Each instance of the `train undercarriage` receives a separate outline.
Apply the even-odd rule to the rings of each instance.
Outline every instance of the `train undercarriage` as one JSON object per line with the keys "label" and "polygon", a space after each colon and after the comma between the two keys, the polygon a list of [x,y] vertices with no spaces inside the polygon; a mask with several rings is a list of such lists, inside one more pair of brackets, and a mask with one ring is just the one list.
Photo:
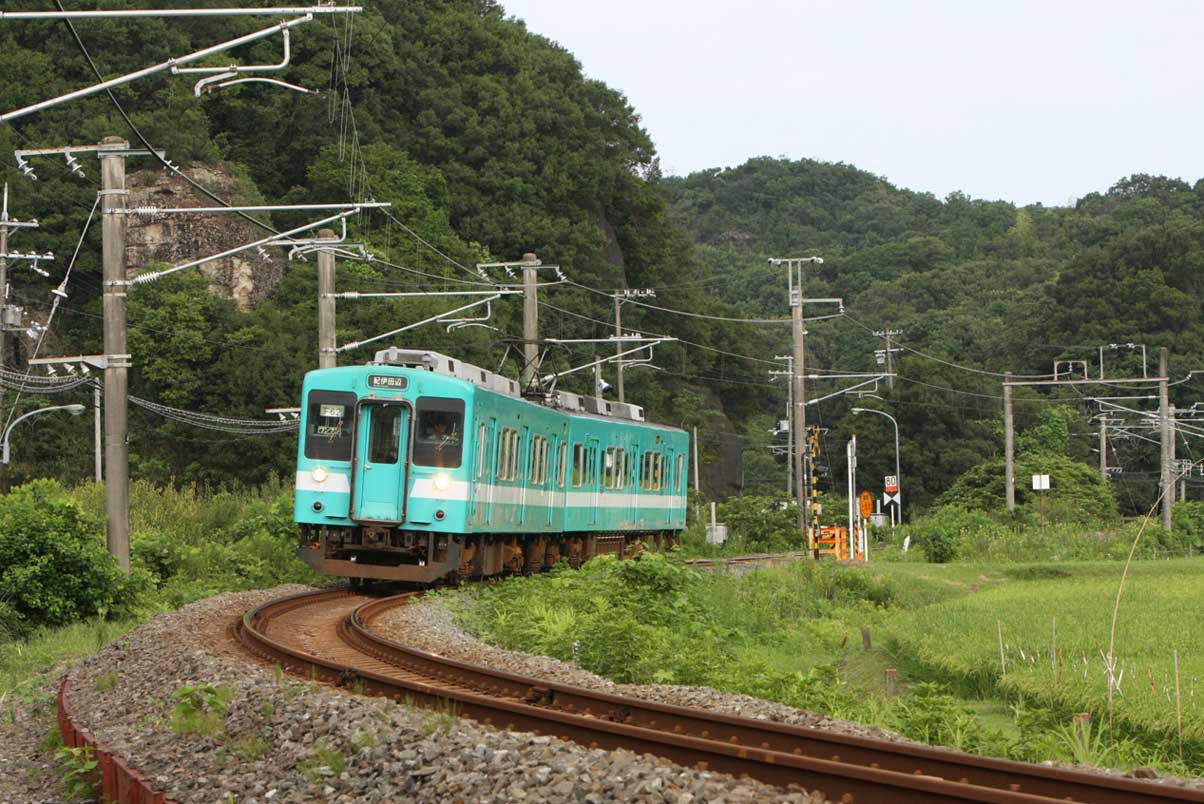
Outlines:
{"label": "train undercarriage", "polygon": [[575,568],[595,556],[610,554],[627,559],[644,549],[663,550],[677,544],[677,531],[621,532],[590,532],[555,534],[446,534],[367,526],[351,528],[303,525],[298,555],[317,572],[326,575],[354,578],[388,580],[427,584],[442,580],[452,581],[543,570],[564,561]]}

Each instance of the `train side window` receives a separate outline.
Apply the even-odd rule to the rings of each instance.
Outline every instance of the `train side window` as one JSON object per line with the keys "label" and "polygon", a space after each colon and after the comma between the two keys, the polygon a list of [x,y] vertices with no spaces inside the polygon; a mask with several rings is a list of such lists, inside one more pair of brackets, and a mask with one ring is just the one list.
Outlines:
{"label": "train side window", "polygon": [[593,487],[597,474],[598,452],[597,447],[591,446],[586,451],[586,457],[584,479],[585,484],[590,487]]}
{"label": "train side window", "polygon": [[501,433],[500,444],[497,466],[497,480],[513,480],[514,475],[515,451],[517,436],[517,432],[510,428],[503,428]]}
{"label": "train side window", "polygon": [[680,495],[684,490],[684,455],[678,455],[676,462],[676,481],[677,491]]}
{"label": "train side window", "polygon": [[563,489],[565,487],[567,470],[567,456],[568,441],[561,441],[559,449],[558,484],[559,488]]}
{"label": "train side window", "polygon": [[616,451],[614,447],[610,447],[606,449],[604,460],[603,484],[605,488],[614,488],[615,484],[616,464],[615,466]]}
{"label": "train side window", "polygon": [[542,486],[546,480],[547,460],[547,438],[538,435],[533,438],[530,462],[530,482],[532,486]]}
{"label": "train side window", "polygon": [[620,448],[616,449],[615,464],[615,481],[614,488],[621,489],[625,486],[625,467],[626,457],[624,449]]}
{"label": "train side window", "polygon": [[316,390],[309,392],[305,436],[305,457],[309,459],[351,461],[353,444],[352,425],[357,398],[355,393]]}
{"label": "train side window", "polygon": [[654,456],[653,479],[654,489],[658,491],[662,489],[663,455],[658,452]]}
{"label": "train side window", "polygon": [[640,485],[643,490],[651,490],[652,473],[651,469],[653,452],[647,451],[643,453],[641,461],[641,481]]}
{"label": "train side window", "polygon": [[578,443],[573,445],[573,477],[572,482],[573,486],[578,487],[583,485],[585,478],[585,450],[583,444]]}

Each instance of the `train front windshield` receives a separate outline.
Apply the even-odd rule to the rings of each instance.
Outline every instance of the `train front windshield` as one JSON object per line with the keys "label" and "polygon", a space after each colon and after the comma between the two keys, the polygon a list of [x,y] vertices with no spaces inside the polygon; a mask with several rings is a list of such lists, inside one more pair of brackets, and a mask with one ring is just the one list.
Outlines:
{"label": "train front windshield", "polygon": [[414,465],[444,468],[459,468],[462,460],[463,442],[464,400],[432,397],[423,397],[418,400],[416,413],[417,423],[413,454]]}

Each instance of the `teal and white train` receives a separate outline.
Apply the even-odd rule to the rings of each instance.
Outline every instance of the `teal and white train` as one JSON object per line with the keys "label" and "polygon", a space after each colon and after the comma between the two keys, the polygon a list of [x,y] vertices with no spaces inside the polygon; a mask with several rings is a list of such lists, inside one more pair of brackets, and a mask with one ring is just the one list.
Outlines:
{"label": "teal and white train", "polygon": [[658,548],[674,542],[685,522],[689,441],[685,431],[644,422],[641,408],[558,391],[539,401],[523,400],[514,381],[438,353],[394,348],[378,352],[372,364],[311,371],[304,379],[296,478],[295,519],[303,527],[299,555],[317,571],[327,575],[420,582],[539,570],[563,559],[574,565],[601,553],[629,554],[637,542]]}

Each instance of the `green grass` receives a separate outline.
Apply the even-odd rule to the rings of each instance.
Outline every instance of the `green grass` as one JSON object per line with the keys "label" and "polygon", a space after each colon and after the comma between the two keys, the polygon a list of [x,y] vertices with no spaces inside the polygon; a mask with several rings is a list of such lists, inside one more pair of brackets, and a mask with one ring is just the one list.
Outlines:
{"label": "green grass", "polygon": [[[559,571],[468,587],[446,594],[463,622],[489,641],[511,648],[556,656],[619,681],[703,684],[896,730],[918,739],[974,752],[1029,761],[1082,759],[1118,767],[1154,766],[1173,772],[1199,771],[1200,761],[1179,762],[1172,707],[1166,705],[1166,672],[1174,646],[1180,647],[1186,737],[1190,751],[1204,730],[1204,711],[1194,705],[1194,685],[1204,670],[1193,650],[1191,635],[1200,633],[1204,613],[1179,614],[1194,597],[1195,578],[1204,560],[1146,561],[1134,564],[1118,630],[1117,652],[1127,670],[1117,708],[1117,729],[1103,733],[1101,646],[1105,653],[1112,602],[1123,564],[1109,561],[1008,564],[891,562],[856,568],[802,561],[738,575],[699,572],[650,555],[634,562],[595,561],[576,572]],[[1049,618],[1056,613],[1065,662],[1073,650],[1094,662],[1084,680],[1063,669],[1056,690],[1040,660],[1049,658]],[[1092,730],[1082,734],[1071,726],[1072,712],[1092,711]],[[1003,623],[1008,674],[999,675],[997,620]],[[1138,690],[1131,679],[1153,667],[1156,691]],[[885,695],[884,670],[898,670],[897,694]],[[873,649],[863,650],[861,628],[872,629]]]}
{"label": "green grass", "polygon": [[[1104,657],[1108,652],[1113,607],[1123,565],[1117,561],[1048,565],[1016,565],[1003,569],[1010,580],[894,616],[888,626],[898,649],[916,664],[940,677],[986,692],[996,687],[1005,694],[1024,695],[1063,711],[1090,711],[1098,722],[1106,713],[1108,680]],[[1175,732],[1173,650],[1179,651],[1181,697],[1185,740],[1204,743],[1204,657],[1199,636],[1204,632],[1204,610],[1190,602],[1198,599],[1204,558],[1134,563],[1126,585],[1118,619],[1115,650],[1119,689],[1114,697],[1114,717],[1127,729],[1152,733]],[[1053,618],[1057,618],[1058,677],[1055,685],[1051,647]],[[1000,631],[1007,671],[1001,672]]]}
{"label": "green grass", "polygon": [[92,620],[42,632],[26,640],[0,643],[0,702],[12,696],[32,693],[48,680],[48,674],[62,663],[70,664],[94,652],[139,624],[139,620],[112,622]]}

